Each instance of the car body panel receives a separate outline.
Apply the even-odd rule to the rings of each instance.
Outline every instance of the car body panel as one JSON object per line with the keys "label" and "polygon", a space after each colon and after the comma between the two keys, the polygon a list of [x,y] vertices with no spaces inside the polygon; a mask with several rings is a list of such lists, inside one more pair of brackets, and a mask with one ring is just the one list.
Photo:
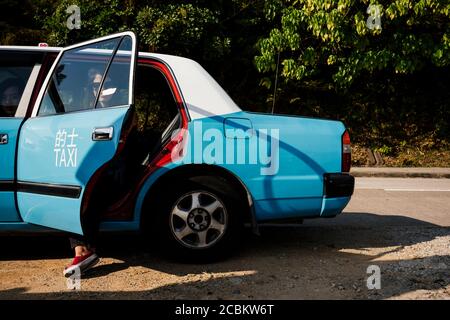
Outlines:
{"label": "car body panel", "polygon": [[[313,217],[328,214],[344,207],[350,198],[339,201],[328,200],[324,201],[323,186],[323,175],[328,172],[340,172],[341,158],[336,156],[340,153],[340,137],[345,129],[341,122],[297,117],[267,115],[247,112],[239,112],[227,115],[199,119],[189,122],[189,142],[186,146],[187,155],[177,163],[171,163],[157,171],[147,182],[143,187],[137,202],[135,215],[139,215],[145,196],[152,185],[161,176],[171,170],[184,165],[207,164],[222,167],[243,181],[254,203],[255,216],[257,221],[297,217]],[[221,154],[223,158],[216,162],[204,158],[204,151],[211,142],[202,140],[203,133],[211,129],[220,135],[225,134],[222,129],[225,122],[229,130],[233,126],[244,131],[251,122],[253,130],[266,130],[275,129],[279,130],[277,137],[262,134],[257,138],[270,140],[272,138],[279,140],[279,159],[278,172],[273,175],[261,175],[262,170],[268,169],[268,165],[255,164],[249,163],[249,141],[240,142],[234,138],[234,160],[227,163],[227,156],[230,152],[224,143]],[[237,158],[239,153],[247,156],[240,164]]]}
{"label": "car body panel", "polygon": [[[315,119],[243,112],[239,112],[227,115],[205,118],[192,121],[189,125],[191,143],[189,147],[190,151],[183,163],[187,164],[204,163],[221,166],[240,178],[245,184],[255,203],[255,211],[257,220],[265,220],[301,216],[311,216],[320,215],[323,195],[323,175],[328,172],[339,172],[341,164],[340,156],[340,138],[345,129],[341,122]],[[251,123],[254,135],[245,139],[227,137],[218,158],[205,159],[202,155],[208,153],[205,149],[215,141],[202,141],[201,134],[212,130],[222,135],[224,122],[229,129],[245,130],[245,124]],[[278,158],[275,151],[270,163],[264,158],[271,154],[263,146],[270,150],[272,143],[278,150]],[[262,148],[252,152],[251,143],[256,144]],[[245,118],[249,122],[242,122]],[[239,159],[239,155],[246,156]]]}
{"label": "car body panel", "polygon": [[14,191],[0,191],[0,223],[5,222],[14,222],[21,221],[21,220],[17,211],[15,203],[15,195]]}
{"label": "car body panel", "polygon": [[[18,166],[18,181],[31,183],[67,185],[81,188],[81,194],[76,198],[63,197],[25,192],[17,192],[19,210],[23,220],[30,222],[76,233],[81,233],[80,216],[68,213],[80,212],[81,204],[85,189],[91,177],[101,166],[112,158],[116,152],[119,143],[121,128],[129,106],[107,109],[103,109],[42,117],[31,118],[23,125],[19,143]],[[114,127],[112,140],[93,142],[92,137],[94,127]],[[29,159],[33,159],[31,165]]]}
{"label": "car body panel", "polygon": [[27,114],[32,96],[35,91],[36,84],[40,75],[45,76],[44,68],[42,68],[42,64],[45,53],[41,51],[37,51],[14,49],[8,49],[0,48],[0,54],[11,62],[16,63],[22,59],[24,63],[20,67],[17,73],[9,66],[2,61],[2,81],[4,77],[18,77],[24,86],[14,114],[7,117],[4,116],[0,117],[0,132],[2,141],[0,145],[0,222],[18,222],[22,221],[17,209],[15,189],[17,145],[20,128]]}
{"label": "car body panel", "polygon": [[15,166],[16,146],[19,129],[21,124],[23,120],[22,118],[0,118],[0,134],[7,134],[7,138],[8,140],[6,144],[0,144],[0,167],[2,168],[0,171],[0,180],[14,180],[15,174]]}
{"label": "car body panel", "polygon": [[[65,48],[59,54],[46,78],[34,105],[32,115],[22,126],[18,147],[17,166],[17,200],[19,211],[23,221],[77,234],[83,234],[80,216],[83,196],[87,185],[98,169],[112,159],[118,149],[121,132],[125,117],[133,101],[133,85],[136,56],[136,39],[133,33],[126,32],[104,37]],[[83,94],[74,95],[64,103],[57,88],[65,83],[64,79],[69,79],[69,84],[78,83],[77,66],[85,65],[91,61],[94,66],[99,66],[107,76],[114,67],[120,64],[119,47],[125,43],[129,49],[125,67],[129,69],[127,90],[128,104],[123,106],[91,109],[83,99]],[[94,54],[86,53],[86,49],[99,45],[110,44],[114,46],[114,50]],[[54,113],[38,115],[38,111],[45,106],[54,106]],[[93,138],[98,130],[111,132],[106,139]],[[78,111],[67,111],[60,114],[56,107],[65,111],[69,104],[82,109]],[[114,65],[117,57],[118,64]]]}
{"label": "car body panel", "polygon": [[0,144],[0,222],[9,222],[20,221],[18,213],[16,209],[14,192],[13,189],[13,184],[15,177],[15,163],[17,138],[20,126],[23,120],[22,118],[0,118],[0,134],[7,135],[7,144]]}
{"label": "car body panel", "polygon": [[320,214],[321,217],[333,217],[341,213],[343,209],[349,202],[351,198],[349,197],[345,197],[327,198],[323,198],[322,206]]}

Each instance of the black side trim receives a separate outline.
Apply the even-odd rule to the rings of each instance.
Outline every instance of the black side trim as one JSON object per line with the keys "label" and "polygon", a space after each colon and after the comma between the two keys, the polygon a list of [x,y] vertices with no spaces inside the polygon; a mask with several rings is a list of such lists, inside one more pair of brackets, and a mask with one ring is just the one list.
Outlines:
{"label": "black side trim", "polygon": [[14,181],[12,180],[0,180],[0,191],[14,191],[15,189]]}
{"label": "black side trim", "polygon": [[77,186],[65,185],[61,185],[41,183],[28,182],[18,181],[17,184],[17,191],[22,192],[32,193],[70,198],[79,198],[81,193],[81,187]]}
{"label": "black side trim", "polygon": [[354,185],[355,181],[354,177],[349,174],[343,173],[328,173],[324,175],[324,195],[326,198],[341,197],[348,197],[352,195],[354,190]]}

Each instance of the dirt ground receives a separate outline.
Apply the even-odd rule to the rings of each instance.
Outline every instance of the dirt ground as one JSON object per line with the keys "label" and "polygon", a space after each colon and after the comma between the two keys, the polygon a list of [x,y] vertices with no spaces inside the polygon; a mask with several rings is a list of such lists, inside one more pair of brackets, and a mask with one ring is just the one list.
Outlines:
{"label": "dirt ground", "polygon": [[[67,239],[59,236],[0,237],[2,252],[0,259],[0,299],[450,299],[450,229],[447,220],[440,224],[428,222],[402,213],[396,214],[379,210],[361,210],[372,200],[381,207],[383,202],[406,201],[385,193],[358,191],[344,214],[334,219],[318,219],[305,221],[303,225],[269,226],[261,228],[261,236],[248,236],[241,250],[225,261],[203,265],[186,264],[171,262],[146,249],[147,245],[136,236],[104,236],[102,240],[101,263],[82,278],[80,290],[69,290],[62,274],[63,267],[70,261],[70,252]],[[378,265],[381,271],[381,289],[369,290],[366,285],[369,265]],[[428,201],[433,201],[433,196],[428,195]]]}

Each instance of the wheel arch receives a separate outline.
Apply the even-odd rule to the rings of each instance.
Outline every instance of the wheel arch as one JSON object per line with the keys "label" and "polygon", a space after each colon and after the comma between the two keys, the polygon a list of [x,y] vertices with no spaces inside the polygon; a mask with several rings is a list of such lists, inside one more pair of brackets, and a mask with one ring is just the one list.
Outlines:
{"label": "wheel arch", "polygon": [[145,213],[153,201],[157,201],[158,193],[172,183],[180,179],[186,179],[195,181],[193,178],[201,179],[203,177],[221,177],[231,184],[234,190],[237,190],[240,198],[244,200],[247,208],[244,218],[244,223],[250,223],[253,232],[259,234],[257,222],[254,210],[252,195],[242,180],[233,173],[226,169],[217,165],[199,164],[186,164],[172,169],[166,172],[165,172],[154,181],[146,193],[139,213],[139,221],[141,229],[145,221],[149,217],[149,213]]}

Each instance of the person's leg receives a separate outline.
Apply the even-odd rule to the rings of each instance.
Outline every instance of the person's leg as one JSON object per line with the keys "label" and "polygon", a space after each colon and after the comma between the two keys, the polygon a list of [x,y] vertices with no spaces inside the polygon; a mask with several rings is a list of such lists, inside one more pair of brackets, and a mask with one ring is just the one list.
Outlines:
{"label": "person's leg", "polygon": [[82,217],[82,225],[84,236],[72,234],[69,239],[71,247],[74,251],[75,256],[71,264],[65,267],[63,273],[65,277],[69,277],[75,273],[78,268],[81,274],[94,266],[99,262],[99,258],[96,252],[97,241],[99,230],[100,219],[99,215],[100,209],[97,205],[92,205],[86,211]]}
{"label": "person's leg", "polygon": [[75,253],[75,257],[73,258],[72,263],[64,268],[63,275],[66,277],[70,277],[78,271],[82,274],[86,271],[94,266],[99,262],[99,258],[95,252],[95,249],[90,247],[85,237],[76,235],[71,235],[70,240],[71,247]]}
{"label": "person's leg", "polygon": [[73,249],[75,253],[75,256],[83,256],[90,253],[91,252],[95,252],[95,248],[88,244],[88,240],[87,242],[84,236],[73,235],[69,238],[71,249]]}
{"label": "person's leg", "polygon": [[79,265],[82,272],[90,268],[97,263],[99,259],[96,253],[97,243],[101,218],[100,213],[106,208],[108,201],[106,195],[110,193],[107,191],[111,180],[108,176],[112,173],[106,171],[99,180],[100,182],[95,186],[90,198],[92,199],[87,208],[81,215],[81,224],[84,236],[76,235],[71,235],[70,239],[71,247],[75,253],[75,257],[71,265],[65,268],[64,274],[66,277],[70,273],[71,269]]}
{"label": "person's leg", "polygon": [[[88,207],[86,211],[81,218],[82,223],[82,227],[84,236],[75,240],[71,247],[81,252],[85,250],[91,251],[95,252],[97,247],[98,239],[100,224],[100,216],[101,208],[100,201],[96,202]],[[94,197],[98,199],[99,197],[94,193]]]}

